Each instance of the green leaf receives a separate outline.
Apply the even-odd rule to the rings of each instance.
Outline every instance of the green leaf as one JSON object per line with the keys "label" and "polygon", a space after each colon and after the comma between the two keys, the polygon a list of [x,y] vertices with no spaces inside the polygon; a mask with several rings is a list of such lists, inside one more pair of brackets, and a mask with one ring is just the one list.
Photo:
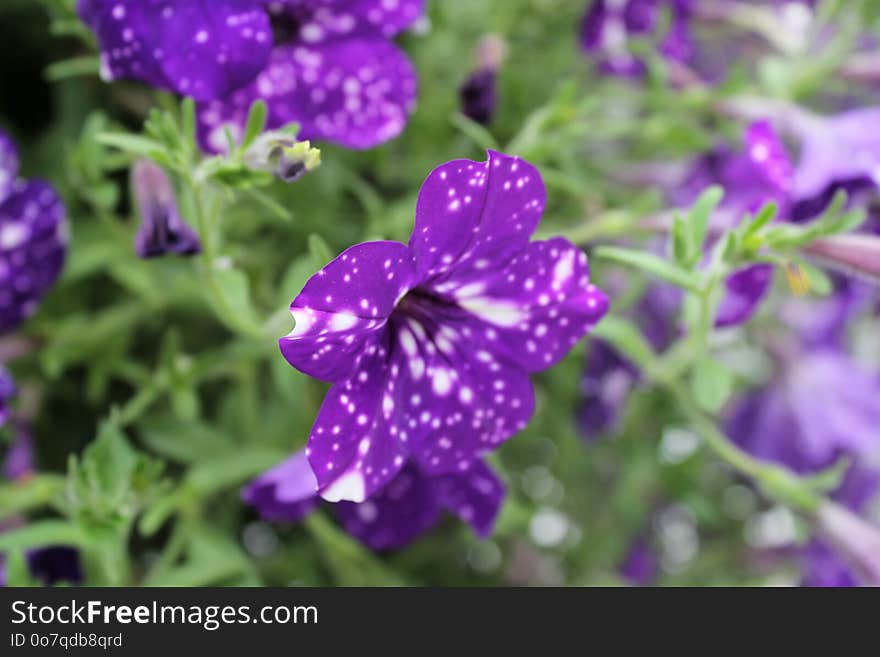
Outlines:
{"label": "green leaf", "polygon": [[727,401],[733,389],[733,374],[719,363],[710,357],[705,357],[696,363],[692,374],[691,385],[694,397],[700,406],[705,410],[712,413],[719,411]]}
{"label": "green leaf", "polygon": [[190,97],[186,97],[181,104],[181,132],[190,151],[197,152],[196,120],[196,109],[194,100]]}
{"label": "green leaf", "polygon": [[57,520],[43,520],[30,523],[20,528],[3,532],[0,536],[0,551],[28,549],[52,545],[67,545],[81,547],[87,543],[87,539],[80,527],[67,521]]}
{"label": "green leaf", "polygon": [[314,233],[309,235],[308,242],[309,250],[316,268],[322,268],[334,258],[332,251],[325,241],[320,235]]}
{"label": "green leaf", "polygon": [[251,105],[247,119],[244,135],[240,146],[241,150],[246,150],[263,131],[265,127],[268,112],[267,105],[264,100],[257,100]]}
{"label": "green leaf", "polygon": [[687,242],[690,250],[688,265],[693,267],[699,259],[702,252],[702,247],[707,235],[712,213],[724,197],[724,189],[718,186],[711,186],[702,193],[693,206],[688,216],[687,224],[688,234]]}
{"label": "green leaf", "polygon": [[235,445],[229,435],[213,427],[198,421],[194,421],[183,424],[176,418],[165,416],[151,418],[137,426],[143,443],[153,451],[169,459],[183,463],[196,463],[205,459],[207,455],[217,456],[235,451]]}
{"label": "green leaf", "polygon": [[634,267],[675,285],[696,292],[700,292],[701,279],[699,275],[684,269],[666,260],[652,254],[640,251],[618,247],[603,246],[595,249],[593,255],[597,258],[616,262]]}
{"label": "green leaf", "polygon": [[451,118],[451,122],[457,129],[474,142],[474,144],[483,150],[498,150],[499,146],[493,135],[482,125],[474,121],[468,117],[460,113],[454,113]]}
{"label": "green leaf", "polygon": [[255,336],[261,335],[259,322],[251,301],[247,277],[239,270],[231,268],[227,269],[215,269],[213,278],[216,283],[220,301],[219,314],[232,328],[239,328]]}
{"label": "green leaf", "polygon": [[103,133],[96,136],[99,143],[116,148],[125,152],[136,156],[145,157],[160,162],[167,161],[163,145],[159,142],[150,138],[122,133]]}
{"label": "green leaf", "polygon": [[211,494],[224,489],[237,487],[254,476],[279,463],[289,455],[282,450],[268,449],[252,447],[245,450],[238,450],[232,453],[215,457],[204,458],[187,473],[187,485],[203,496]]}
{"label": "green leaf", "polygon": [[650,367],[656,357],[653,348],[640,331],[637,326],[626,320],[614,315],[606,315],[592,330],[591,335],[608,341],[619,351],[630,360],[641,368]]}

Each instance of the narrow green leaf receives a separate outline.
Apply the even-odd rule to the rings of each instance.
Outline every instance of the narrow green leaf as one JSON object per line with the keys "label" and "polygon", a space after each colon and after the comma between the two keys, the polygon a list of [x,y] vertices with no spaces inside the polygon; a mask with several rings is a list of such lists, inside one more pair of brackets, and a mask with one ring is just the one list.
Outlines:
{"label": "narrow green leaf", "polygon": [[265,101],[258,100],[251,105],[248,116],[243,139],[240,146],[241,150],[246,150],[263,131],[266,124],[268,110]]}
{"label": "narrow green leaf", "polygon": [[698,274],[686,270],[668,261],[649,253],[619,247],[604,246],[596,248],[593,253],[594,257],[616,262],[634,267],[677,286],[694,291],[699,293],[701,280]]}
{"label": "narrow green leaf", "polygon": [[703,409],[711,413],[719,411],[727,401],[733,389],[733,375],[719,363],[710,357],[702,358],[695,366],[692,375],[691,384],[694,397]]}

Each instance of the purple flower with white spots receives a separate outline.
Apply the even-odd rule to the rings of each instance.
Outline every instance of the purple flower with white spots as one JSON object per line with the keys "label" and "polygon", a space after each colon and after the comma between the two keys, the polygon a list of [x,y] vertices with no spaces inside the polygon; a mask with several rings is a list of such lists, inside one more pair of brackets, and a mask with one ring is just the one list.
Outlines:
{"label": "purple flower with white spots", "polygon": [[11,375],[6,368],[0,365],[0,428],[3,427],[9,418],[10,412],[9,404],[11,400],[15,395],[16,389],[14,381]]}
{"label": "purple flower with white spots", "polygon": [[15,148],[8,136],[0,130],[0,334],[13,330],[35,311],[39,302],[61,273],[65,257],[67,237],[64,207],[53,188],[47,183],[38,180],[26,181],[18,178],[18,161]]}
{"label": "purple flower with white spots", "polygon": [[[783,217],[788,213],[793,183],[793,169],[785,147],[768,121],[760,121],[750,125],[746,131],[743,149],[740,153],[727,146],[721,146],[697,160],[692,171],[682,187],[674,192],[672,200],[684,206],[694,202],[701,191],[711,185],[716,184],[725,188],[725,196],[720,206],[713,215],[713,226],[720,229],[730,228],[738,224],[746,214],[753,213],[769,202],[776,202]],[[750,319],[769,290],[772,283],[773,265],[752,265],[734,273],[725,282],[725,295],[718,310],[716,325],[722,327],[740,324]]]}
{"label": "purple flower with white spots", "polygon": [[198,0],[78,0],[77,14],[95,33],[100,44],[102,77],[106,80],[126,79],[138,80],[155,87],[191,96],[198,100],[210,100],[223,97],[251,82],[267,63],[272,46],[272,27],[262,0],[212,0],[209,4]]}
{"label": "purple flower with white spots", "polygon": [[667,61],[685,63],[693,56],[694,48],[689,26],[691,11],[690,0],[594,0],[581,22],[580,31],[581,47],[583,51],[598,58],[602,72],[625,77],[639,77],[645,74],[646,67],[644,62],[630,52],[628,43],[631,38],[653,36],[659,25],[663,10],[671,12],[671,21],[668,32],[663,36],[658,44],[658,51]]}
{"label": "purple flower with white spots", "polygon": [[[405,465],[390,482],[370,499],[362,503],[340,502],[333,506],[343,528],[374,550],[389,550],[401,548],[438,523],[443,511],[449,511],[471,525],[477,536],[487,537],[491,532],[504,496],[504,485],[483,461],[476,461],[467,471],[431,476],[412,463]],[[258,510],[266,520],[295,522],[299,521],[314,510],[319,501],[317,481],[303,449],[275,468],[260,476],[244,490],[243,499]]]}
{"label": "purple flower with white spots", "polygon": [[307,451],[322,497],[330,501],[363,501],[385,486],[410,461],[428,476],[467,471],[483,455],[525,427],[534,410],[534,395],[528,374],[554,365],[607,312],[608,298],[590,282],[586,255],[564,238],[529,243],[544,209],[546,193],[539,171],[518,158],[490,151],[487,163],[458,160],[441,165],[430,174],[419,192],[415,226],[409,245],[388,241],[364,243],[351,247],[312,277],[290,307],[297,326],[279,342],[283,355],[295,368],[332,384],[311,431]]}
{"label": "purple flower with white spots", "polygon": [[392,2],[377,0],[281,0],[266,3],[275,34],[274,46],[266,64],[253,81],[221,99],[202,104],[198,110],[200,140],[205,148],[218,153],[226,149],[226,129],[236,138],[241,136],[249,108],[254,101],[262,98],[268,105],[268,128],[273,129],[295,122],[301,126],[300,138],[326,140],[354,149],[370,148],[396,137],[403,129],[416,101],[417,81],[415,72],[405,54],[392,43],[393,37],[417,20],[423,13],[423,0],[399,0]]}
{"label": "purple flower with white spots", "polygon": [[180,255],[193,255],[201,252],[201,243],[196,233],[180,215],[172,184],[164,170],[148,160],[140,160],[134,164],[131,172],[132,186],[137,202],[141,223],[135,238],[135,251],[140,258],[150,258],[172,253]]}

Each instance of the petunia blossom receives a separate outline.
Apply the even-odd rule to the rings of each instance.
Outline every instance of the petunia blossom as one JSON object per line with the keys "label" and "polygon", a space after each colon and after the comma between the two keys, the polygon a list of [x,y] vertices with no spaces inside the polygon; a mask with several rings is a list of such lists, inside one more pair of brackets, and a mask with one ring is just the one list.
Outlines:
{"label": "petunia blossom", "polygon": [[[42,584],[49,586],[62,582],[77,584],[82,583],[83,575],[77,549],[65,546],[51,546],[29,550],[25,554],[29,575]],[[18,426],[14,440],[7,450],[1,471],[3,478],[14,483],[24,480],[32,474],[34,467],[34,444],[24,427]],[[19,517],[4,518],[0,532],[20,526],[23,521]],[[6,586],[5,556],[0,552],[0,586]]]}
{"label": "petunia blossom", "polygon": [[180,255],[192,255],[201,252],[201,243],[196,233],[180,215],[172,184],[164,170],[148,160],[139,160],[133,165],[131,173],[132,186],[137,203],[141,222],[135,238],[135,252],[141,258],[150,258],[172,253]]}
{"label": "petunia blossom", "polygon": [[59,276],[65,259],[67,235],[64,207],[55,191],[48,183],[36,180],[26,181],[18,178],[18,160],[15,147],[7,135],[0,129],[0,334],[13,330],[35,311],[39,302]]}
{"label": "petunia blossom", "polygon": [[[504,485],[483,461],[477,461],[466,471],[434,476],[429,475],[410,462],[381,490],[370,499],[361,503],[341,502],[332,506],[344,529],[375,550],[400,549],[437,524],[443,511],[449,511],[470,525],[479,537],[490,535],[504,496]],[[278,466],[260,476],[243,491],[243,498],[267,520],[295,522],[309,514],[319,504],[318,483],[303,449]]]}
{"label": "petunia blossom", "polygon": [[252,81],[267,63],[272,46],[272,28],[263,0],[212,0],[209,4],[198,0],[78,0],[77,14],[95,33],[101,49],[101,73],[104,80],[128,79],[141,81],[155,87],[191,96],[199,101],[223,97]]}
{"label": "petunia blossom", "polygon": [[268,128],[273,129],[295,122],[301,126],[300,137],[304,139],[327,140],[355,150],[370,148],[396,137],[403,129],[415,105],[417,88],[416,74],[406,55],[392,41],[393,37],[417,20],[423,13],[423,0],[402,0],[392,3],[375,0],[287,0],[266,3],[275,35],[274,44],[265,66],[251,82],[212,102],[201,103],[198,110],[200,140],[206,149],[217,152],[226,149],[226,130],[237,139],[242,133],[249,108],[259,98],[268,104]]}
{"label": "petunia blossom", "polygon": [[581,22],[580,29],[580,43],[583,51],[597,58],[600,68],[604,73],[626,77],[638,77],[643,75],[646,69],[645,62],[631,53],[629,41],[633,38],[654,36],[659,27],[664,10],[671,12],[671,22],[665,35],[659,37],[658,51],[667,61],[685,63],[693,56],[694,46],[689,26],[691,11],[690,0],[593,0]]}
{"label": "petunia blossom", "polygon": [[312,277],[290,307],[297,326],[279,342],[283,355],[296,369],[334,384],[326,396],[309,437],[307,453],[324,499],[361,502],[386,485],[410,460],[429,476],[468,470],[483,455],[525,427],[534,410],[534,395],[528,374],[550,367],[564,356],[608,310],[608,298],[590,282],[586,255],[564,238],[529,243],[544,210],[546,192],[538,170],[521,159],[490,151],[487,162],[456,160],[440,166],[430,174],[419,192],[414,230],[408,245],[390,241],[368,242],[351,247]]}

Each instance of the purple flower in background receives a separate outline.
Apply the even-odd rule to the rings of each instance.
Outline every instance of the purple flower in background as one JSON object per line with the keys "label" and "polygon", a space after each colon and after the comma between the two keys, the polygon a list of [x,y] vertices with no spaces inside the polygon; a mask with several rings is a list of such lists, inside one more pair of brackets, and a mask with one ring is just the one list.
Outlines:
{"label": "purple flower in background", "polygon": [[28,551],[26,556],[28,567],[32,576],[45,586],[52,586],[62,582],[77,585],[83,582],[83,574],[78,552],[75,548],[66,546],[52,546]]}
{"label": "purple flower in background", "polygon": [[125,79],[138,80],[155,87],[191,96],[199,101],[223,97],[252,81],[267,63],[272,46],[272,26],[261,0],[211,0],[210,4],[197,0],[78,0],[77,9],[78,16],[94,31],[100,44],[102,77],[106,80]]}
{"label": "purple flower in background", "polygon": [[[479,537],[490,535],[504,496],[504,485],[483,461],[478,461],[465,471],[431,476],[412,463],[405,465],[388,484],[367,501],[360,503],[340,502],[333,507],[343,527],[374,550],[400,549],[436,524],[444,511],[449,511],[470,524]],[[242,498],[268,520],[296,522],[308,515],[318,504],[318,483],[304,450],[259,477],[244,490]]]}
{"label": "purple flower in background", "polygon": [[4,478],[13,481],[21,481],[32,475],[35,469],[34,448],[33,441],[29,434],[21,427],[17,427],[16,436],[6,453],[2,471]]}
{"label": "purple flower in background", "polygon": [[139,160],[134,165],[131,172],[132,186],[137,202],[141,223],[135,238],[135,251],[140,258],[149,258],[174,253],[181,255],[191,255],[201,252],[201,243],[196,233],[180,216],[171,181],[163,169],[147,160]]}
{"label": "purple flower in background", "polygon": [[656,580],[659,570],[658,558],[648,543],[642,539],[637,539],[632,544],[618,570],[621,577],[632,586],[651,586]]}
{"label": "purple flower in background", "polygon": [[506,52],[506,45],[500,37],[489,35],[481,40],[478,50],[478,62],[477,69],[466,81],[459,90],[462,113],[476,122],[485,125],[489,125],[493,119],[497,104],[497,74]]}
{"label": "purple flower in background", "polygon": [[[770,201],[777,203],[782,216],[787,216],[793,183],[793,169],[785,148],[769,121],[758,121],[747,128],[742,151],[736,151],[725,145],[698,159],[684,184],[672,194],[672,200],[679,205],[691,205],[703,190],[710,185],[721,185],[725,191],[725,196],[720,206],[713,216],[713,226],[722,230],[736,226],[746,214],[753,213]],[[725,281],[726,293],[720,305],[716,319],[716,325],[722,327],[740,324],[750,319],[769,290],[772,282],[773,265],[752,265],[734,273]]]}
{"label": "purple flower in background", "polygon": [[389,483],[409,460],[429,477],[468,469],[483,455],[525,427],[534,410],[534,395],[528,374],[554,365],[607,312],[608,300],[590,281],[586,255],[564,238],[529,243],[545,206],[546,192],[538,170],[518,158],[491,151],[487,163],[458,160],[441,165],[430,174],[419,192],[415,226],[409,245],[389,241],[364,243],[351,247],[312,277],[290,307],[297,326],[279,342],[284,357],[302,372],[334,384],[326,396],[310,434],[307,452],[323,498],[361,502]]}
{"label": "purple flower in background", "polygon": [[393,3],[376,0],[286,0],[267,3],[275,35],[274,45],[266,65],[253,81],[221,99],[202,104],[198,110],[200,140],[205,148],[219,153],[226,149],[226,128],[237,138],[241,136],[248,111],[254,100],[263,99],[268,105],[268,128],[273,129],[295,122],[301,125],[300,138],[327,140],[354,149],[371,148],[397,136],[403,129],[415,104],[417,88],[416,74],[405,54],[390,40],[421,16],[423,11],[423,0],[399,0]]}
{"label": "purple flower in background", "polygon": [[36,310],[38,303],[60,274],[64,263],[67,239],[64,207],[50,184],[37,180],[27,181],[18,179],[18,160],[15,148],[8,136],[0,130],[0,334],[13,330]]}
{"label": "purple flower in background", "polygon": [[876,194],[880,183],[880,107],[869,107],[845,112],[831,117],[818,119],[798,124],[801,141],[801,154],[795,173],[793,193],[798,202],[793,212],[795,221],[807,220],[820,213],[828,204],[836,191],[843,189],[852,195],[862,192]]}
{"label": "purple flower in background", "polygon": [[[83,577],[77,551],[73,548],[62,546],[53,546],[45,548],[30,550],[26,553],[28,568],[32,577],[47,586],[62,582],[73,584],[81,584]],[[34,468],[34,453],[33,442],[28,433],[20,427],[16,437],[6,454],[3,466],[3,477],[11,481],[20,481],[30,476]],[[0,586],[6,586],[6,576],[4,562],[4,556],[0,553]],[[15,526],[21,521],[13,519],[10,526]]]}
{"label": "purple flower in background", "polygon": [[[841,485],[833,494],[834,500],[855,512],[862,511],[880,489],[880,470],[870,464],[880,450],[880,376],[865,371],[838,349],[819,347],[801,353],[791,360],[778,379],[764,389],[750,392],[735,405],[727,426],[729,435],[746,450],[760,458],[781,464],[800,474],[814,474],[831,466],[842,456],[853,459]],[[847,567],[831,552],[823,541],[816,539],[807,546],[803,554],[806,583],[819,586],[848,585],[854,581]]]}
{"label": "purple flower in background", "polygon": [[16,389],[14,381],[11,375],[6,368],[0,365],[0,429],[4,426],[8,419],[10,414],[9,403],[16,393]]}
{"label": "purple flower in background", "polygon": [[691,57],[694,50],[689,23],[691,11],[690,0],[594,0],[581,22],[580,37],[582,50],[597,57],[602,71],[609,74],[637,78],[645,73],[645,63],[629,51],[629,39],[636,37],[652,37],[659,27],[663,10],[671,12],[671,21],[668,31],[658,44],[659,53],[670,62],[686,63]]}
{"label": "purple flower in background", "polygon": [[782,464],[799,473],[814,473],[831,465],[841,455],[869,454],[880,448],[880,377],[863,369],[845,354],[835,349],[820,348],[801,353],[790,361],[777,379],[766,388],[747,395],[734,409],[728,427],[730,436],[745,449],[757,457]]}

